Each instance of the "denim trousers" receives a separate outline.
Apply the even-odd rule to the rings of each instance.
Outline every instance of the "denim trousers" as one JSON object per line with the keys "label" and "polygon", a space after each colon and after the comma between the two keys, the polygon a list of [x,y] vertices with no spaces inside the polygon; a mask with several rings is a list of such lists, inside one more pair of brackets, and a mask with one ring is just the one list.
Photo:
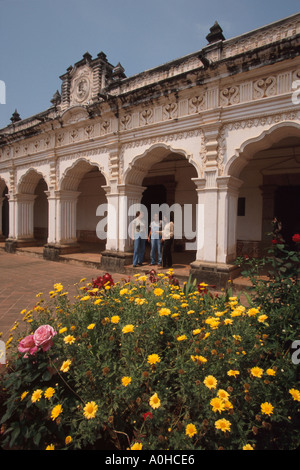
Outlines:
{"label": "denim trousers", "polygon": [[134,241],[134,247],[133,262],[133,266],[135,266],[139,264],[142,264],[144,256],[145,250],[145,239],[141,237],[137,237]]}
{"label": "denim trousers", "polygon": [[157,259],[157,264],[161,264],[161,241],[158,237],[157,239],[151,239],[151,253],[150,251],[151,264],[156,264],[156,254],[157,252],[158,261]]}

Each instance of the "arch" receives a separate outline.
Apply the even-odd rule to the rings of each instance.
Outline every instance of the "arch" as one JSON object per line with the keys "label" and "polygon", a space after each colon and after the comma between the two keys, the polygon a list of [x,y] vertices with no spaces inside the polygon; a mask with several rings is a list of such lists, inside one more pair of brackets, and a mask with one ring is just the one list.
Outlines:
{"label": "arch", "polygon": [[22,175],[18,184],[17,189],[17,193],[24,194],[34,194],[37,185],[41,178],[44,179],[44,180],[47,185],[48,188],[49,186],[47,180],[44,175],[40,172],[33,168],[29,168],[24,175]]}
{"label": "arch", "polygon": [[187,160],[190,163],[194,166],[197,173],[198,177],[200,177],[198,165],[193,161],[192,156],[187,154],[184,150],[180,149],[175,149],[170,146],[165,144],[159,143],[152,146],[143,153],[133,158],[124,174],[124,184],[128,184],[141,185],[145,175],[152,166],[157,163],[171,154],[176,154],[184,156]]}
{"label": "arch", "polygon": [[300,125],[293,122],[283,122],[278,124],[277,124],[266,130],[256,137],[249,139],[245,142],[242,145],[236,152],[234,156],[229,159],[225,167],[225,175],[238,177],[247,164],[257,152],[270,148],[273,145],[288,137],[300,137]]}
{"label": "arch", "polygon": [[105,181],[105,184],[107,184],[108,179],[106,174],[105,174],[101,165],[96,162],[92,162],[84,158],[80,158],[72,163],[72,165],[65,170],[60,181],[59,186],[61,190],[65,190],[76,191],[82,178],[87,172],[91,171],[92,167],[96,167],[101,173],[104,177]]}
{"label": "arch", "polygon": [[6,180],[1,176],[0,179],[0,197],[2,196],[5,189],[8,188],[8,184]]}

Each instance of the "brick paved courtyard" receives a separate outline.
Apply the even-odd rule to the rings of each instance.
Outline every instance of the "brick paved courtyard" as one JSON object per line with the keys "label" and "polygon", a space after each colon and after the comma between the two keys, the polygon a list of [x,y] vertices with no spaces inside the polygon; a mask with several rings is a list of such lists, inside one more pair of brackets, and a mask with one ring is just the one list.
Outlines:
{"label": "brick paved courtyard", "polygon": [[[20,314],[22,309],[30,309],[34,307],[37,301],[36,294],[42,292],[47,295],[49,291],[53,289],[53,284],[59,282],[63,284],[65,290],[69,291],[70,297],[78,293],[74,284],[78,283],[84,276],[88,280],[95,278],[103,272],[98,269],[86,266],[80,266],[69,264],[47,261],[41,258],[28,255],[14,254],[9,254],[0,250],[0,330],[3,334],[2,339],[7,340],[9,336],[9,331],[16,319],[18,322],[22,318]],[[126,276],[119,274],[113,274],[114,280],[120,280]]]}

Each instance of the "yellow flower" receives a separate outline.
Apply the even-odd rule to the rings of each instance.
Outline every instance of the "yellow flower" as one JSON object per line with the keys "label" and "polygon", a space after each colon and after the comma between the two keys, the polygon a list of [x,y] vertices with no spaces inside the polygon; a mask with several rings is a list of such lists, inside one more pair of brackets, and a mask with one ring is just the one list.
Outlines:
{"label": "yellow flower", "polygon": [[26,391],[22,393],[20,398],[21,400],[21,401],[26,397],[29,392],[27,391]]}
{"label": "yellow flower", "polygon": [[199,364],[208,362],[206,361],[208,360],[204,357],[200,355],[191,355],[191,360],[192,358],[193,362],[197,362]]}
{"label": "yellow flower", "polygon": [[120,318],[120,317],[116,315],[116,316],[111,317],[111,323],[117,324],[119,322]]}
{"label": "yellow flower", "polygon": [[172,297],[173,299],[178,300],[182,297],[178,294],[173,294]]}
{"label": "yellow flower", "polygon": [[158,398],[157,393],[154,393],[154,396],[153,394],[149,401],[150,406],[154,409],[155,409],[159,408],[161,403],[160,404],[160,399]]}
{"label": "yellow flower", "polygon": [[94,328],[95,327],[95,323],[92,323],[88,325],[87,328],[88,329],[90,330]]}
{"label": "yellow flower", "polygon": [[67,372],[68,371],[72,361],[71,360],[67,360],[65,361],[64,361],[60,369],[60,371],[65,372]]}
{"label": "yellow flower", "polygon": [[300,391],[296,389],[293,388],[289,390],[289,392],[292,396],[295,401],[300,401]]}
{"label": "yellow flower", "polygon": [[275,376],[276,374],[275,370],[271,368],[266,370],[267,375],[271,376]]}
{"label": "yellow flower", "polygon": [[161,308],[159,311],[159,315],[162,316],[167,316],[171,314],[171,310],[167,308]]}
{"label": "yellow flower", "polygon": [[64,340],[65,344],[73,344],[75,341],[75,337],[71,335],[66,335],[68,336],[64,337]]}
{"label": "yellow flower", "polygon": [[196,312],[194,310],[190,310],[186,313],[188,314],[192,314]]}
{"label": "yellow flower", "polygon": [[55,283],[57,284],[53,284],[55,285],[53,286],[56,291],[59,292],[63,290],[63,287],[61,283]]}
{"label": "yellow flower", "polygon": [[98,407],[94,401],[91,401],[86,404],[84,408],[84,416],[86,419],[90,419],[95,418],[96,413],[98,409]]}
{"label": "yellow flower", "polygon": [[101,303],[102,301],[102,299],[97,299],[94,303],[94,305],[97,305]]}
{"label": "yellow flower", "polygon": [[214,412],[218,412],[220,413],[225,410],[225,408],[224,401],[217,397],[211,400],[210,403]]}
{"label": "yellow flower", "polygon": [[120,295],[122,296],[128,293],[128,289],[126,288],[120,290]]}
{"label": "yellow flower", "polygon": [[130,324],[129,324],[125,326],[124,326],[122,330],[123,333],[126,334],[124,333],[129,333],[134,331],[134,325]]}
{"label": "yellow flower", "polygon": [[228,376],[233,376],[235,377],[240,374],[240,372],[236,370],[229,370],[227,373]]}
{"label": "yellow flower", "polygon": [[258,312],[259,314],[259,309],[255,308],[250,308],[247,312],[247,313],[249,317],[251,316],[255,316]]}
{"label": "yellow flower", "polygon": [[72,441],[72,437],[71,436],[67,436],[65,439],[65,444],[67,445],[71,443]]}
{"label": "yellow flower", "polygon": [[51,444],[47,446],[45,450],[55,450],[55,448],[54,444]]}
{"label": "yellow flower", "polygon": [[230,431],[230,429],[231,423],[227,420],[223,418],[216,421],[215,424],[216,429],[218,429],[224,432],[229,431]]}
{"label": "yellow flower", "polygon": [[90,296],[88,295],[83,297],[79,300],[81,301],[85,301],[90,300]]}
{"label": "yellow flower", "polygon": [[263,369],[262,369],[258,367],[252,367],[250,371],[252,376],[255,377],[261,378],[261,377],[263,373]]}
{"label": "yellow flower", "polygon": [[266,414],[270,416],[273,412],[274,408],[271,404],[272,403],[266,402],[261,404],[261,409],[262,413]]}
{"label": "yellow flower", "polygon": [[217,385],[217,380],[214,376],[210,375],[206,377],[205,378],[203,382],[206,387],[210,389],[215,389]]}
{"label": "yellow flower", "polygon": [[122,376],[122,380],[121,378],[123,386],[125,386],[125,387],[129,385],[130,384],[132,380],[131,377],[125,376],[123,378]]}
{"label": "yellow flower", "polygon": [[181,335],[177,337],[177,341],[183,341],[187,339],[186,335]]}
{"label": "yellow flower", "polygon": [[67,331],[67,327],[64,327],[60,329],[59,332],[61,334]]}
{"label": "yellow flower", "polygon": [[193,332],[193,336],[194,335],[200,334],[201,332],[201,330],[200,329],[197,329],[193,330],[192,334]]}
{"label": "yellow flower", "polygon": [[45,398],[47,398],[49,400],[55,393],[55,389],[51,387],[49,387],[49,389],[48,387],[44,393]]}
{"label": "yellow flower", "polygon": [[185,434],[189,437],[191,438],[192,437],[196,434],[197,434],[197,430],[194,424],[191,423],[186,426]]}
{"label": "yellow flower", "polygon": [[152,354],[148,356],[148,361],[146,361],[150,364],[154,364],[158,362],[160,362],[160,358],[159,355],[155,354]]}
{"label": "yellow flower", "polygon": [[261,323],[265,322],[266,319],[267,321],[268,316],[264,314],[262,316],[261,314],[258,318],[258,322],[262,322]]}
{"label": "yellow flower", "polygon": [[227,401],[229,397],[229,393],[222,389],[219,389],[217,393],[217,396],[221,399]]}
{"label": "yellow flower", "polygon": [[243,446],[243,450],[254,450],[252,446],[249,444],[247,444]]}
{"label": "yellow flower", "polygon": [[42,395],[42,393],[43,393],[41,389],[38,389],[34,391],[31,397],[31,400],[33,403],[39,401],[41,399]]}
{"label": "yellow flower", "polygon": [[130,448],[130,450],[142,450],[142,443],[137,442],[133,444]]}
{"label": "yellow flower", "polygon": [[51,413],[51,418],[53,421],[61,414],[63,410],[61,405],[59,404],[60,405],[56,405],[53,409]]}
{"label": "yellow flower", "polygon": [[154,291],[153,290],[155,296],[161,296],[164,292],[164,290],[160,288],[155,288]]}
{"label": "yellow flower", "polygon": [[135,298],[135,303],[138,305],[143,305],[146,301],[146,299],[142,298]]}

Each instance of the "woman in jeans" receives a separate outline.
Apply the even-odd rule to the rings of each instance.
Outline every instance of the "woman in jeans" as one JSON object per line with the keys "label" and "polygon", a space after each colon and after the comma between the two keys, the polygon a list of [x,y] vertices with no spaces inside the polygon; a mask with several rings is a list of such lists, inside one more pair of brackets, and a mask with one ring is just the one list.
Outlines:
{"label": "woman in jeans", "polygon": [[151,265],[155,265],[156,263],[156,252],[157,254],[157,259],[158,257],[157,264],[161,266],[161,236],[159,235],[159,231],[161,227],[161,221],[159,221],[159,214],[155,213],[153,217],[153,220],[150,225],[150,230],[148,240],[151,244],[151,251],[150,253]]}
{"label": "woman in jeans", "polygon": [[145,224],[143,220],[144,214],[143,212],[137,211],[136,213],[136,217],[133,221],[132,228],[132,237],[134,241],[133,267],[140,266],[142,265],[145,251],[145,245],[146,229]]}

